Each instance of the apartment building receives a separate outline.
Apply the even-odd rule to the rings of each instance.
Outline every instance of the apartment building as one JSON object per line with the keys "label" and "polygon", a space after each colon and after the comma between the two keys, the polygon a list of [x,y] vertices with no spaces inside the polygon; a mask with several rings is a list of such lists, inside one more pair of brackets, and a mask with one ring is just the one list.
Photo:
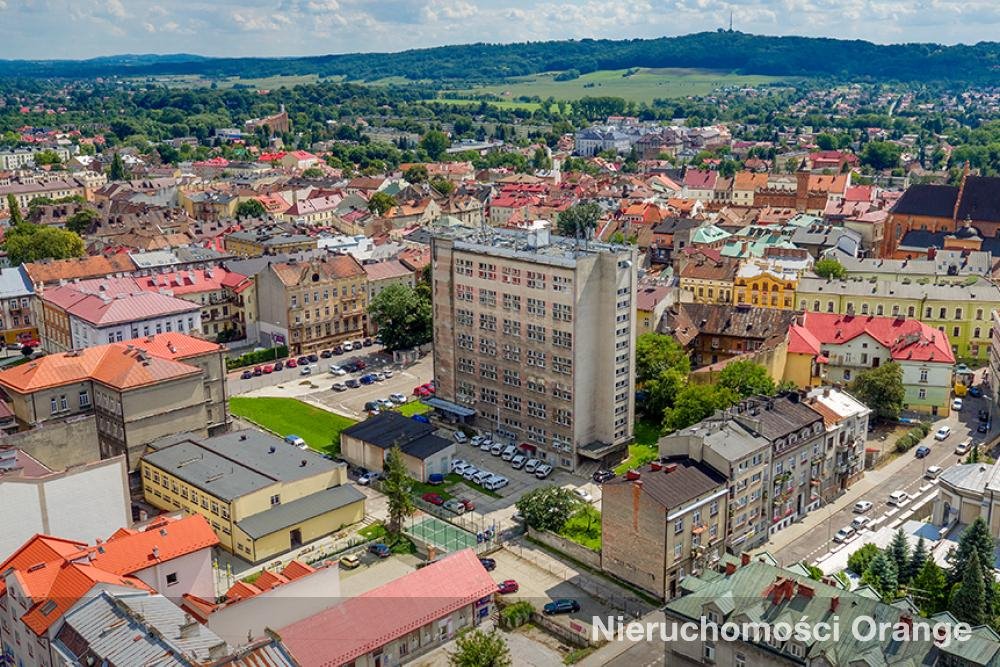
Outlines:
{"label": "apartment building", "polygon": [[31,200],[41,197],[60,199],[75,196],[85,196],[86,192],[84,186],[73,178],[65,179],[58,179],[36,180],[32,178],[19,180],[6,185],[0,185],[0,213],[7,214],[8,197],[13,196],[20,210],[26,214]]}
{"label": "apartment building", "polygon": [[814,389],[807,394],[806,403],[814,410],[822,414],[826,431],[826,450],[828,458],[832,458],[833,474],[824,477],[821,492],[826,501],[860,479],[864,470],[864,454],[870,416],[873,410],[840,388],[826,386]]}
{"label": "apartment building", "polygon": [[672,599],[678,594],[682,580],[689,575],[695,575],[718,560],[724,552],[726,539],[728,490],[725,477],[709,466],[686,457],[676,457],[656,462],[609,481],[602,486],[602,569],[662,599]]}
{"label": "apartment building", "polygon": [[172,433],[188,431],[204,434],[226,429],[228,421],[225,390],[224,349],[221,345],[174,333],[161,343],[156,336],[135,341],[96,346],[77,351],[51,354],[0,372],[0,386],[7,395],[19,425],[25,429],[76,415],[94,415],[101,459],[125,454],[130,469],[135,468],[148,443]]}
{"label": "apartment building", "polygon": [[140,467],[145,501],[156,507],[170,511],[182,510],[206,518],[219,539],[220,546],[246,561],[255,563],[264,561],[359,522],[364,516],[365,496],[352,485],[347,485],[347,464],[330,461],[312,450],[302,450],[274,436],[255,430],[241,430],[209,438],[186,433],[164,438],[151,444],[152,451],[143,456]]}
{"label": "apartment building", "polygon": [[989,366],[990,376],[995,379],[989,385],[992,401],[996,404],[1000,404],[1000,381],[995,380],[1000,377],[1000,312],[994,310],[991,314],[991,340],[989,358]]}
{"label": "apartment building", "polygon": [[11,171],[27,168],[31,168],[35,166],[35,156],[42,151],[55,153],[62,162],[67,162],[70,158],[69,150],[60,146],[53,147],[42,147],[18,148],[13,150],[0,152],[0,170]]}
{"label": "apartment building", "polygon": [[301,234],[294,234],[290,232],[274,231],[262,228],[252,230],[235,232],[226,236],[224,240],[225,250],[234,255],[248,257],[313,250],[317,249],[317,238]]}
{"label": "apartment building", "polygon": [[365,270],[352,255],[322,257],[305,260],[293,258],[271,264],[257,276],[257,285],[260,331],[279,344],[287,344],[291,353],[296,354],[330,348],[343,341],[356,339],[364,335],[367,319],[368,288]]}
{"label": "apartment building", "polygon": [[621,460],[632,437],[634,411],[636,251],[631,247],[581,241],[550,235],[547,226],[538,225],[529,230],[456,228],[435,236],[432,241],[432,267],[436,397],[476,410],[478,425],[548,463],[571,471]]}
{"label": "apartment building", "polygon": [[135,278],[141,290],[168,295],[200,305],[201,315],[201,333],[204,337],[224,341],[237,340],[247,337],[247,323],[257,321],[255,289],[253,279],[222,267],[209,267],[202,269],[190,269],[163,273],[147,272]]}
{"label": "apartment building", "polygon": [[713,417],[659,439],[658,450],[660,458],[685,456],[705,464],[724,476],[728,491],[728,522],[725,530],[727,547],[731,550],[756,548],[768,540],[769,508],[767,496],[771,462],[771,445],[769,441],[748,429],[725,413],[720,413]]}
{"label": "apartment building", "polygon": [[23,266],[0,269],[0,334],[3,344],[21,343],[38,340],[39,332],[31,308],[34,296],[34,289]]}

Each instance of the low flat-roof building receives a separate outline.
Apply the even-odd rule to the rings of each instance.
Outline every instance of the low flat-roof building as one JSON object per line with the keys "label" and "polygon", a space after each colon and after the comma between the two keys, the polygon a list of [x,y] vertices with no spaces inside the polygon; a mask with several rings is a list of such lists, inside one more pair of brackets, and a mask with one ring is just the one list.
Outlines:
{"label": "low flat-roof building", "polygon": [[165,510],[182,510],[208,518],[225,549],[250,562],[260,562],[330,534],[345,526],[359,522],[364,516],[364,495],[353,486],[347,484],[346,465],[328,460],[312,450],[302,450],[276,437],[254,430],[243,430],[205,439],[189,434],[182,434],[157,441],[141,461],[143,491],[146,502]]}
{"label": "low flat-roof building", "polygon": [[407,418],[395,412],[385,412],[341,431],[341,454],[349,463],[371,470],[381,472],[387,451],[394,446],[399,446],[405,464],[411,476],[417,480],[426,481],[430,474],[448,474],[456,448],[454,441],[437,435],[435,426]]}

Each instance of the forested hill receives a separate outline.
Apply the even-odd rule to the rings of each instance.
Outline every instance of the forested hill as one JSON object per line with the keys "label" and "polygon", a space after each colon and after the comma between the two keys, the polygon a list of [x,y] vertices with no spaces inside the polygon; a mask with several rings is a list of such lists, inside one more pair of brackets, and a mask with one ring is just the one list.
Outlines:
{"label": "forested hill", "polygon": [[548,71],[574,69],[584,73],[595,70],[640,67],[701,68],[756,74],[787,76],[829,76],[852,80],[863,79],[993,84],[1000,82],[1000,42],[950,46],[927,44],[877,45],[869,42],[803,37],[775,37],[720,31],[654,39],[616,40],[571,40],[513,44],[475,44],[439,47],[384,54],[355,54],[283,58],[207,58],[178,54],[166,56],[116,56],[83,61],[0,61],[0,77],[77,77],[181,74],[254,77],[303,74],[340,75],[353,80],[374,80],[392,76],[414,79],[484,81]]}

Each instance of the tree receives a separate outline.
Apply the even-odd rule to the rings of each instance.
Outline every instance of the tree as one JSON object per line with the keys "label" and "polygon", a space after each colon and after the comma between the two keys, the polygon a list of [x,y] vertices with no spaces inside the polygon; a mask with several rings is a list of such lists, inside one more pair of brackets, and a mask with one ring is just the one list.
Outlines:
{"label": "tree", "polygon": [[574,237],[580,235],[584,235],[591,230],[595,229],[601,216],[601,209],[596,203],[588,202],[587,203],[577,204],[559,213],[557,220],[557,229],[559,234],[568,237]]}
{"label": "tree", "polygon": [[875,544],[867,543],[850,555],[848,559],[848,569],[859,575],[863,575],[871,562],[881,551]]}
{"label": "tree", "polygon": [[387,529],[391,535],[398,535],[401,529],[403,520],[415,511],[412,495],[413,480],[409,477],[407,469],[403,461],[400,448],[394,445],[387,454],[383,468],[384,472],[384,478],[381,489],[387,500],[388,517],[389,519]]}
{"label": "tree", "polygon": [[44,150],[37,152],[34,156],[34,160],[35,164],[40,166],[49,165],[60,165],[62,162],[57,152],[53,150]]}
{"label": "tree", "polygon": [[113,157],[109,172],[109,179],[113,181],[122,181],[128,178],[127,170],[121,157],[120,153],[115,153]]}
{"label": "tree", "polygon": [[958,546],[951,558],[951,567],[948,573],[948,580],[952,584],[963,581],[974,554],[980,564],[984,581],[983,590],[989,609],[993,610],[996,603],[996,596],[993,585],[994,540],[984,519],[980,516],[976,518],[963,533]]}
{"label": "tree", "polygon": [[862,163],[871,167],[876,170],[890,169],[898,166],[902,151],[902,147],[891,142],[885,141],[874,141],[866,144],[861,154],[860,158]]}
{"label": "tree", "polygon": [[688,384],[677,395],[673,406],[665,411],[663,423],[664,428],[669,431],[682,429],[692,425],[714,414],[716,410],[724,409],[738,402],[738,396],[730,389],[713,385]]}
{"label": "tree", "polygon": [[309,167],[302,172],[302,177],[308,179],[318,179],[322,177],[324,172],[318,167]]}
{"label": "tree", "polygon": [[414,288],[400,284],[387,286],[369,301],[368,313],[370,321],[376,325],[384,346],[389,351],[413,348],[430,342],[433,334],[431,304],[426,298],[422,298]]}
{"label": "tree", "polygon": [[945,610],[947,603],[948,583],[944,572],[933,560],[927,559],[920,570],[910,583],[909,588],[909,593],[917,602],[920,609],[925,615],[930,616]]}
{"label": "tree", "polygon": [[98,220],[99,216],[96,210],[89,208],[83,208],[68,218],[65,225],[68,230],[80,235],[87,233],[93,224]]}
{"label": "tree", "polygon": [[905,394],[902,379],[902,370],[898,362],[889,362],[878,367],[860,372],[852,383],[851,388],[852,393],[873,410],[876,418],[891,420],[898,418],[901,411]]}
{"label": "tree", "polygon": [[81,257],[85,255],[85,246],[80,236],[71,231],[52,226],[40,226],[24,222],[8,229],[4,243],[10,263],[15,266],[27,262],[32,262],[47,258],[62,259],[73,257]]}
{"label": "tree", "polygon": [[436,130],[429,130],[421,139],[419,145],[428,155],[432,160],[436,161],[441,159],[450,145],[450,141],[447,136],[443,132]]}
{"label": "tree", "polygon": [[9,216],[9,223],[11,227],[16,226],[23,222],[23,217],[20,210],[20,207],[17,200],[13,194],[7,194],[7,205]]}
{"label": "tree", "polygon": [[775,391],[775,384],[765,367],[750,360],[746,359],[730,363],[721,371],[717,384],[721,387],[729,389],[742,398],[754,395],[773,395]]}
{"label": "tree", "polygon": [[960,583],[956,585],[951,594],[949,605],[949,610],[958,620],[968,623],[973,626],[983,625],[989,621],[992,615],[987,598],[983,569],[977,551],[972,551]]}
{"label": "tree", "polygon": [[455,189],[455,184],[442,176],[435,176],[430,182],[431,187],[439,193],[445,196],[450,195]]}
{"label": "tree", "polygon": [[918,577],[929,557],[928,552],[924,538],[921,535],[907,565],[905,580],[911,584]]}
{"label": "tree", "polygon": [[895,595],[898,588],[898,575],[895,564],[891,558],[885,552],[879,551],[869,564],[862,577],[862,581],[876,590],[885,601],[890,601]]}
{"label": "tree", "polygon": [[525,521],[531,528],[556,532],[562,529],[566,522],[577,509],[580,501],[566,488],[551,485],[534,489],[521,497],[516,503],[517,510],[524,517]]}
{"label": "tree", "polygon": [[266,214],[266,209],[261,201],[255,198],[238,203],[235,212],[237,219],[252,218],[263,218]]}
{"label": "tree", "polygon": [[544,147],[537,147],[533,155],[532,162],[532,167],[536,170],[547,170],[552,168],[552,161]]}
{"label": "tree", "polygon": [[815,139],[817,147],[821,150],[826,151],[835,149],[837,145],[837,140],[832,134],[826,133],[822,133],[817,135]]}
{"label": "tree", "polygon": [[646,382],[643,389],[646,397],[641,406],[642,412],[651,419],[661,420],[666,410],[675,404],[677,396],[684,387],[687,381],[687,374],[677,369],[671,368],[664,371],[657,377]]}
{"label": "tree", "polygon": [[487,633],[480,628],[462,630],[456,641],[456,651],[449,656],[449,664],[453,667],[509,667],[513,664],[511,659],[508,645],[500,631],[495,629]]}
{"label": "tree", "polygon": [[887,549],[887,556],[891,558],[896,568],[899,584],[905,584],[907,581],[906,576],[909,571],[910,555],[908,541],[901,527],[894,534],[892,539]]}
{"label": "tree", "polygon": [[673,369],[682,373],[685,377],[691,372],[690,360],[685,349],[676,339],[671,336],[652,332],[639,335],[636,340],[636,384],[641,387],[650,381],[660,377],[665,371]]}
{"label": "tree", "polygon": [[837,260],[833,258],[824,258],[817,261],[814,265],[813,270],[819,277],[830,279],[843,279],[847,274],[846,268]]}
{"label": "tree", "polygon": [[403,172],[403,178],[408,182],[412,184],[418,184],[426,182],[429,177],[427,167],[421,164],[417,164],[409,168]]}
{"label": "tree", "polygon": [[394,197],[384,192],[374,192],[369,200],[368,205],[368,210],[380,217],[384,215],[389,210],[396,206],[396,201]]}

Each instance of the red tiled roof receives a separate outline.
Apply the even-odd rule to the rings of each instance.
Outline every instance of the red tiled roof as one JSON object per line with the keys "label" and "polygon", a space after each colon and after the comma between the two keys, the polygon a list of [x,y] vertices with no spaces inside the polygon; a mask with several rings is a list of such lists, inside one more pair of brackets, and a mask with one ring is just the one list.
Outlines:
{"label": "red tiled roof", "polygon": [[363,268],[369,279],[374,281],[395,278],[399,278],[413,275],[413,271],[404,266],[397,260],[388,260],[386,261],[363,265]]}
{"label": "red tiled roof", "polygon": [[710,189],[714,188],[718,176],[718,172],[705,170],[693,169],[688,169],[684,176],[683,185],[691,189]]}
{"label": "red tiled roof", "polygon": [[134,339],[123,342],[122,345],[132,345],[162,359],[181,360],[211,352],[216,352],[224,349],[224,345],[178,332],[167,332]]}
{"label": "red tiled roof", "polygon": [[108,572],[122,575],[135,573],[155,565],[217,545],[219,540],[208,521],[202,515],[190,515],[179,519],[155,521],[140,531],[129,531],[125,534],[117,534],[101,545],[91,548],[93,565]]}
{"label": "red tiled roof", "polygon": [[323,667],[348,663],[356,658],[496,592],[496,584],[482,566],[473,550],[465,549],[370,591],[281,629],[278,633],[301,667]]}
{"label": "red tiled roof", "polygon": [[177,271],[169,273],[139,277],[135,279],[140,289],[153,292],[168,291],[174,295],[178,295],[220,290],[225,286],[242,283],[247,278],[241,274],[236,274],[226,269],[219,267],[204,269],[194,269]]}
{"label": "red tiled roof", "polygon": [[119,272],[131,272],[137,269],[133,261],[126,255],[115,255],[109,256],[96,255],[87,257],[59,260],[48,260],[37,262],[27,263],[23,266],[33,283],[51,284],[62,280],[83,279],[104,276]]}
{"label": "red tiled roof", "polygon": [[893,317],[857,316],[812,312],[806,312],[803,317],[803,325],[794,324],[790,328],[789,352],[819,355],[821,344],[843,344],[861,335],[868,335],[887,348],[894,360],[928,362],[954,364],[955,358],[946,334],[914,319],[898,319]]}

